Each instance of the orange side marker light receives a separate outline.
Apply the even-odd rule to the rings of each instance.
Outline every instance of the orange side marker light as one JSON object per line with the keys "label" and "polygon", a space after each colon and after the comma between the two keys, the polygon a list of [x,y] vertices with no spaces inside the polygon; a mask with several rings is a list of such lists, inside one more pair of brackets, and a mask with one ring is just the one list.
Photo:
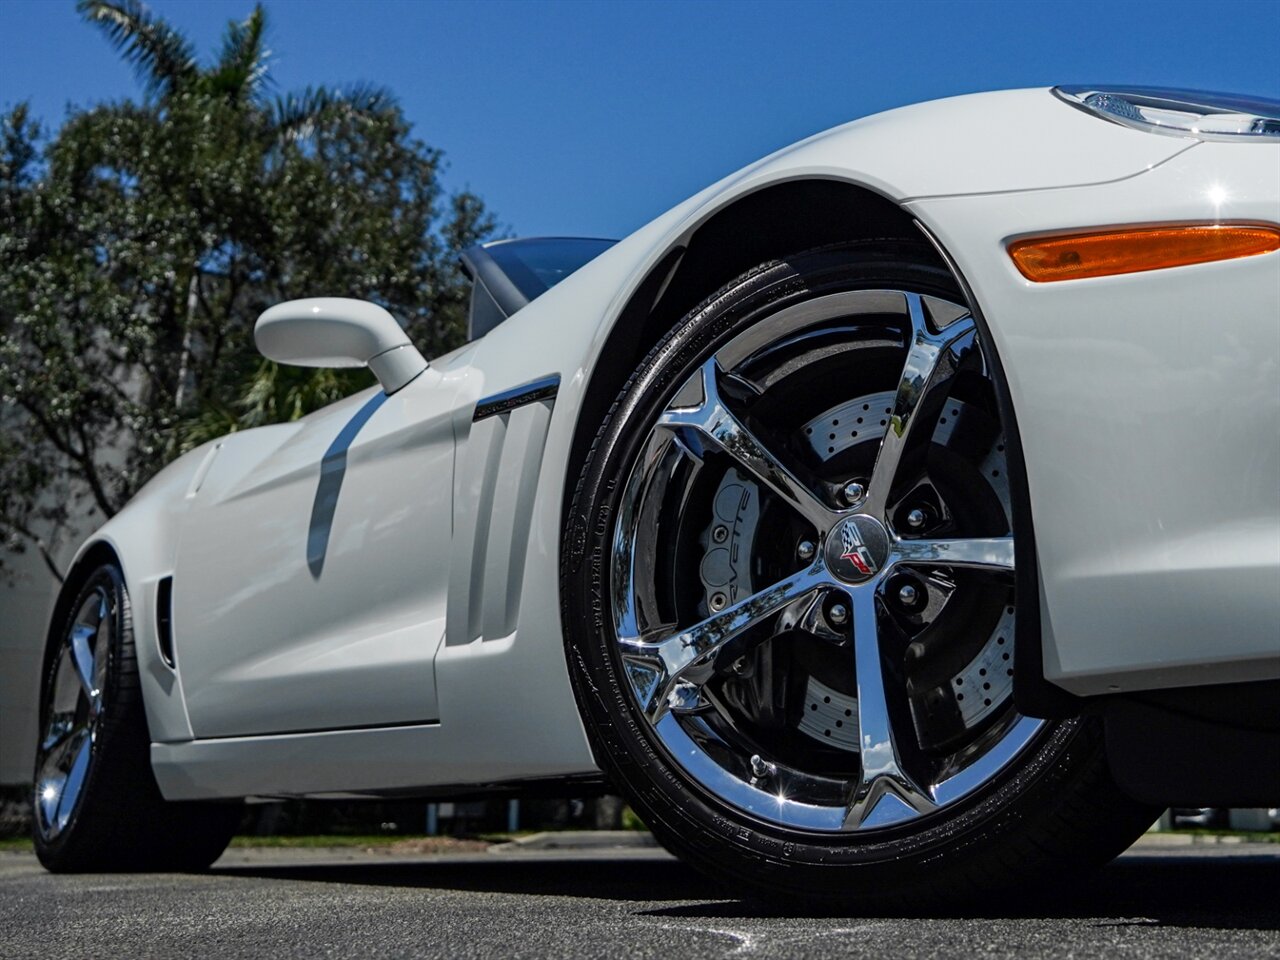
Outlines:
{"label": "orange side marker light", "polygon": [[1200,224],[1133,228],[1113,231],[1025,238],[1008,244],[1008,252],[1020,273],[1032,282],[1051,282],[1132,273],[1257,255],[1280,249],[1280,227],[1268,225],[1220,224]]}

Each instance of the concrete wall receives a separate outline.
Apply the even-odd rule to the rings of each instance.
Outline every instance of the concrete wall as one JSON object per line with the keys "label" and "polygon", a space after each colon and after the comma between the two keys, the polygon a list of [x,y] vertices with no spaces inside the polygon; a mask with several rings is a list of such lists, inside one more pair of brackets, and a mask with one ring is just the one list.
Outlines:
{"label": "concrete wall", "polygon": [[40,662],[46,626],[58,584],[37,552],[30,550],[22,554],[4,554],[4,563],[14,571],[14,583],[0,582],[0,784],[26,783],[31,778],[35,744]]}

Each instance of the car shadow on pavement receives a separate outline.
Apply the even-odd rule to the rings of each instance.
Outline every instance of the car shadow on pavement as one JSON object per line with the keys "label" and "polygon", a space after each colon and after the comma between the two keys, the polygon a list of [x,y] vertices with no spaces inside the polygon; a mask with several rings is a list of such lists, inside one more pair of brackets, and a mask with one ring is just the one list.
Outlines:
{"label": "car shadow on pavement", "polygon": [[[1277,909],[1276,892],[1280,887],[1280,856],[1215,858],[1130,855],[1072,883],[1065,882],[1046,887],[1001,892],[964,905],[931,903],[926,896],[908,909],[875,912],[876,917],[1013,920],[1022,919],[1076,919],[1094,926],[1122,927],[1131,926],[1185,927],[1232,930],[1280,930],[1280,913]],[[798,916],[795,904],[763,907],[748,901],[679,905],[650,911],[649,916],[714,919]],[[807,911],[802,908],[799,915],[819,917],[850,916],[848,911],[835,911],[819,906]]]}
{"label": "car shadow on pavement", "polygon": [[585,898],[655,902],[724,899],[732,895],[710,880],[669,858],[651,859],[518,855],[468,859],[425,859],[379,863],[362,860],[346,864],[282,864],[215,867],[213,874],[328,883]]}
{"label": "car shadow on pavement", "polygon": [[[483,859],[374,863],[229,866],[215,869],[215,874],[294,881],[560,897],[573,897],[636,902],[640,915],[673,918],[731,919],[736,918],[869,916],[803,901],[767,902],[745,899],[671,859],[502,857]],[[1276,893],[1280,888],[1280,856],[1130,855],[1078,883],[990,896],[971,906],[943,905],[923,898],[909,910],[875,912],[874,917],[924,917],[970,919],[1076,919],[1102,926],[1188,926],[1223,929],[1280,930]],[[653,909],[654,902],[672,905]]]}

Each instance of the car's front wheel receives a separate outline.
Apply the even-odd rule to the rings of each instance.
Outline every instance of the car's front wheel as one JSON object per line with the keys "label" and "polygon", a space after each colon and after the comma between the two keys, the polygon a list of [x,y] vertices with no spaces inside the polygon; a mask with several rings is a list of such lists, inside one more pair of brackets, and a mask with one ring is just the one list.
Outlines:
{"label": "car's front wheel", "polygon": [[33,830],[36,853],[44,866],[52,871],[195,870],[207,867],[223,852],[239,820],[241,808],[235,804],[164,801],[149,763],[150,742],[139,681],[130,598],[119,566],[109,561],[83,575],[63,622],[53,631],[46,654],[33,796]]}
{"label": "car's front wheel", "polygon": [[751,270],[701,305],[655,347],[620,393],[584,467],[566,530],[563,579],[564,619],[574,684],[600,759],[663,843],[698,866],[761,891],[882,904],[965,894],[1103,861],[1130,844],[1156,814],[1122,797],[1110,780],[1098,730],[1087,721],[1046,722],[1020,715],[1011,696],[1016,605],[1038,601],[1015,594],[1016,541],[1008,435],[996,398],[994,357],[948,273],[912,245],[855,244],[804,253]]}

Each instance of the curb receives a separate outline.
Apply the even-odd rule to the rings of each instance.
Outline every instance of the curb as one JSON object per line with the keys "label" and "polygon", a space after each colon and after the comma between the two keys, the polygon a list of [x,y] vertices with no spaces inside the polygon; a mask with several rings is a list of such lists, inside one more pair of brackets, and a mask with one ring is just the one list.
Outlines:
{"label": "curb", "polygon": [[1258,841],[1246,836],[1236,835],[1201,834],[1183,834],[1154,832],[1145,834],[1136,841],[1131,848],[1156,847],[1182,847],[1206,845],[1237,845],[1249,843],[1269,845],[1268,841]]}
{"label": "curb", "polygon": [[637,849],[655,849],[659,846],[651,834],[646,831],[629,831],[591,830],[587,831],[549,831],[537,833],[511,841],[492,849],[510,850],[514,849],[531,851],[552,850],[616,849],[622,848]]}

